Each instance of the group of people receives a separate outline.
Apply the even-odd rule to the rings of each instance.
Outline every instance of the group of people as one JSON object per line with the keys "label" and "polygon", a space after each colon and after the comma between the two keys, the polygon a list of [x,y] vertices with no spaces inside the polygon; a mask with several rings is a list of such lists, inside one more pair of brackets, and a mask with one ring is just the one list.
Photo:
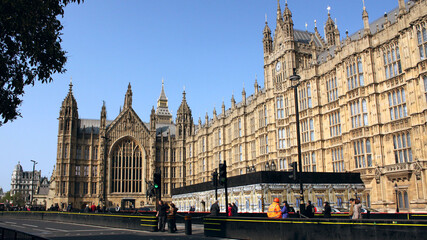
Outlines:
{"label": "group of people", "polygon": [[230,204],[229,202],[227,209],[228,207],[227,211],[228,209],[228,216],[237,216],[238,214],[238,208],[236,204],[234,203]]}
{"label": "group of people", "polygon": [[170,217],[168,220],[170,224],[169,227],[170,227],[172,232],[176,232],[177,231],[176,224],[176,216],[178,209],[175,205],[174,203],[165,203],[161,200],[160,199],[158,203],[156,217],[158,217],[158,230],[164,232],[165,230],[166,221],[169,215]]}
{"label": "group of people", "polygon": [[[283,201],[283,207],[279,206],[280,201],[279,198],[274,198],[273,203],[269,207],[266,215],[270,218],[288,218],[291,207],[288,205],[287,201]],[[359,199],[355,199],[351,198],[350,201],[350,206],[349,215],[351,219],[361,219],[362,204],[361,204]],[[309,218],[313,218],[317,211],[316,206],[312,205],[311,201],[308,201],[308,204],[303,214]],[[329,202],[325,202],[323,213],[324,218],[330,218],[332,210]]]}

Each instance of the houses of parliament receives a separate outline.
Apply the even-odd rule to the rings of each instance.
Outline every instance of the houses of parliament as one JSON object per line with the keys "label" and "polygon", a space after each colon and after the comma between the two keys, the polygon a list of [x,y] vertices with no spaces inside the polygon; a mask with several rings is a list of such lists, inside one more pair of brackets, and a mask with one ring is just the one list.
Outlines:
{"label": "houses of parliament", "polygon": [[[364,186],[355,190],[364,205],[380,210],[387,211],[399,205],[401,211],[427,211],[427,201],[427,0],[412,1],[394,0],[397,7],[375,21],[370,21],[367,8],[361,9],[361,29],[353,34],[340,32],[329,11],[324,29],[325,36],[321,36],[316,25],[313,32],[294,29],[292,14],[287,2],[284,6],[277,2],[276,28],[273,34],[266,21],[263,31],[262,45],[264,50],[264,83],[261,87],[255,78],[254,93],[248,97],[243,89],[241,102],[236,102],[233,95],[229,109],[223,103],[221,108],[195,123],[184,90],[181,103],[174,119],[168,108],[168,102],[163,83],[156,108],[151,110],[149,122],[143,122],[132,108],[132,91],[130,83],[125,94],[123,108],[114,120],[107,120],[105,103],[101,108],[99,119],[84,119],[79,116],[71,84],[68,94],[63,101],[59,114],[57,156],[55,170],[51,180],[52,204],[66,205],[71,203],[76,207],[90,203],[114,206],[129,198],[136,207],[154,204],[147,196],[147,181],[151,181],[155,172],[160,170],[162,175],[162,198],[168,201],[187,201],[172,196],[173,189],[211,181],[211,175],[220,162],[227,161],[229,177],[243,175],[251,171],[265,171],[275,165],[275,171],[289,171],[289,164],[298,160],[296,124],[300,125],[302,168],[304,172],[359,173]],[[337,204],[339,195],[345,203],[354,193],[354,189],[343,189],[340,194],[333,185],[311,192],[305,189],[306,199],[314,200],[319,198]],[[294,91],[290,77],[294,73],[300,76],[297,94],[300,122],[296,122]],[[235,193],[250,198],[258,193],[254,192]],[[255,211],[243,205],[241,211]]]}

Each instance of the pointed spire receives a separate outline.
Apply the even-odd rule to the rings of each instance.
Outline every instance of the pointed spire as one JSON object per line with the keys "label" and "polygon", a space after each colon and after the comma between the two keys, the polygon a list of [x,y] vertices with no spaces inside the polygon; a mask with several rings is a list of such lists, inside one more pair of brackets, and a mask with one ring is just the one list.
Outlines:
{"label": "pointed spire", "polygon": [[216,109],[214,106],[213,113],[213,119],[216,120],[217,118],[217,114]]}
{"label": "pointed spire", "polygon": [[209,121],[209,117],[207,112],[206,111],[205,120],[205,125],[208,126]]}
{"label": "pointed spire", "polygon": [[257,75],[255,75],[254,90],[255,95],[258,94],[259,84],[258,86],[257,79]]}
{"label": "pointed spire", "polygon": [[100,117],[101,123],[101,128],[105,128],[106,124],[106,108],[105,101],[103,101],[103,105],[102,105]]}
{"label": "pointed spire", "polygon": [[232,95],[231,102],[232,108],[235,108],[236,102],[234,96],[234,91]]}
{"label": "pointed spire", "polygon": [[133,95],[132,93],[131,86],[130,82],[129,82],[127,91],[125,97],[124,105],[123,107],[124,109],[129,108],[133,107],[132,106],[132,95]]}
{"label": "pointed spire", "polygon": [[403,0],[398,0],[399,10],[399,17],[405,14],[406,14],[406,12],[405,1]]}
{"label": "pointed spire", "polygon": [[281,13],[280,0],[277,0],[277,21],[278,21],[282,20]]}
{"label": "pointed spire", "polygon": [[160,96],[157,102],[157,107],[156,111],[157,119],[160,121],[157,123],[170,123],[172,120],[172,115],[169,110],[168,107],[168,99],[166,96],[164,88],[164,80],[162,77],[162,87]]}
{"label": "pointed spire", "polygon": [[272,52],[272,42],[271,31],[268,25],[267,18],[267,14],[265,14],[265,26],[263,32],[263,37],[264,55]]}
{"label": "pointed spire", "polygon": [[70,77],[69,90],[69,92],[72,92],[72,88],[73,86],[72,81],[72,77]]}
{"label": "pointed spire", "polygon": [[364,36],[366,36],[370,34],[370,30],[369,21],[368,12],[366,10],[365,3],[364,5],[364,0],[362,0],[363,2],[363,9],[362,16],[364,27]]}
{"label": "pointed spire", "polygon": [[222,114],[224,118],[225,115],[225,108],[224,99],[222,102]]}

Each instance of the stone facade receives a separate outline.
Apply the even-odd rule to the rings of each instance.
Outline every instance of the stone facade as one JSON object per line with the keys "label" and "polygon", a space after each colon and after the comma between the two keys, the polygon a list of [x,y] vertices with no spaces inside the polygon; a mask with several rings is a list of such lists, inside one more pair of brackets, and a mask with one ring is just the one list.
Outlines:
{"label": "stone facade", "polygon": [[19,192],[24,196],[26,202],[29,203],[31,202],[31,194],[37,194],[38,190],[42,183],[42,179],[44,180],[45,178],[41,178],[41,171],[24,171],[22,167],[19,162],[18,162],[13,171],[11,181],[11,188],[10,192],[12,196]]}
{"label": "stone facade", "polygon": [[409,1],[397,0],[398,7],[370,23],[367,8],[361,9],[363,28],[351,35],[347,33],[342,37],[329,12],[323,39],[316,26],[313,32],[293,29],[292,13],[286,3],[283,13],[279,1],[274,38],[267,22],[263,31],[264,67],[264,87],[260,87],[255,78],[254,95],[248,96],[243,88],[241,102],[236,103],[233,95],[230,108],[226,109],[224,102],[219,113],[214,108],[212,117],[206,116],[204,122],[193,123],[191,111],[185,99],[185,92],[174,123],[168,108],[163,86],[156,110],[152,109],[149,123],[142,122],[132,108],[132,93],[130,85],[126,94],[124,107],[114,121],[106,121],[106,107],[102,106],[100,120],[79,119],[77,109],[77,103],[70,90],[62,105],[59,120],[57,159],[53,203],[73,203],[75,207],[92,202],[109,206],[119,204],[124,199],[134,199],[136,207],[153,203],[147,198],[145,181],[152,180],[154,171],[162,170],[162,193],[165,200],[171,200],[171,189],[210,181],[211,174],[221,161],[227,160],[228,176],[242,175],[248,172],[269,170],[288,171],[289,163],[297,161],[296,122],[294,90],[290,77],[295,73],[301,77],[297,87],[303,172],[359,172],[365,186],[358,194],[364,204],[375,209],[386,211],[396,209],[396,196],[403,211],[427,211],[427,205],[427,152],[426,120],[427,106],[427,0]]}

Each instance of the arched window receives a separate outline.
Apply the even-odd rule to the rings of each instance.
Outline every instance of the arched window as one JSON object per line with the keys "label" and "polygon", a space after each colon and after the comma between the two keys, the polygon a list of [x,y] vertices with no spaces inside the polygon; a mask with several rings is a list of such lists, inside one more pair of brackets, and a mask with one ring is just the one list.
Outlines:
{"label": "arched window", "polygon": [[399,208],[403,208],[403,203],[402,192],[398,192],[398,198],[399,204]]}
{"label": "arched window", "polygon": [[369,207],[370,209],[371,205],[370,198],[370,194],[368,193],[366,197],[366,203],[367,207]]}
{"label": "arched window", "polygon": [[404,197],[404,206],[407,210],[409,207],[409,202],[408,195],[406,191],[405,190],[403,195]]}
{"label": "arched window", "polygon": [[123,139],[115,145],[111,153],[111,192],[124,192],[133,193],[142,192],[142,187],[144,183],[144,175],[143,177],[144,168],[143,164],[144,154],[141,150],[139,146],[133,140],[129,139]]}
{"label": "arched window", "polygon": [[249,212],[250,210],[250,204],[249,199],[246,199],[246,211]]}

